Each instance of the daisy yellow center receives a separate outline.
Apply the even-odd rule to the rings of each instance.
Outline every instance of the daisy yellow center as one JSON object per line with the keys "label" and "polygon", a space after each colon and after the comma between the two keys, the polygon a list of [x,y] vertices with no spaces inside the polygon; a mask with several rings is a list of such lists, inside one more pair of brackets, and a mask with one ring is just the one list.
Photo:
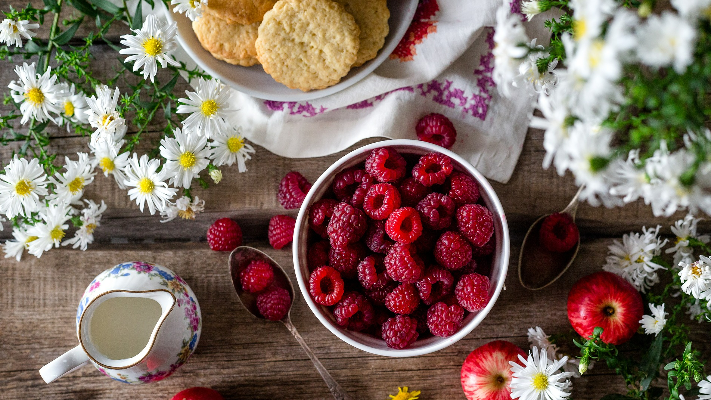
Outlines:
{"label": "daisy yellow center", "polygon": [[26,92],[25,97],[29,102],[35,105],[39,105],[43,103],[45,99],[45,97],[41,89],[34,87],[36,88],[32,88]]}
{"label": "daisy yellow center", "polygon": [[637,263],[643,263],[645,261],[643,257],[641,256],[639,256],[637,260],[634,261]]}
{"label": "daisy yellow center", "polygon": [[597,40],[593,42],[589,57],[589,62],[592,68],[596,68],[599,64],[601,60],[601,55],[604,44],[604,42],[600,40]]}
{"label": "daisy yellow center", "polygon": [[213,115],[219,110],[219,106],[215,100],[207,100],[202,102],[200,106],[201,113],[206,116],[209,117]]}
{"label": "daisy yellow center", "polygon": [[243,148],[244,144],[244,140],[240,137],[232,137],[227,140],[227,146],[229,150],[231,153],[235,153],[239,151]]}
{"label": "daisy yellow center", "polygon": [[186,210],[178,210],[178,216],[182,218],[183,219],[195,219],[195,213],[192,209],[188,207]]}
{"label": "daisy yellow center", "polygon": [[138,186],[139,191],[144,194],[148,194],[152,193],[155,187],[154,183],[149,178],[143,177],[145,178],[140,179],[137,186]]}
{"label": "daisy yellow center", "polygon": [[191,152],[186,152],[182,154],[181,154],[178,160],[181,166],[185,169],[187,169],[193,167],[196,163],[196,156]]}
{"label": "daisy yellow center", "polygon": [[13,33],[17,33],[18,32],[18,28],[16,24],[13,22],[11,23],[10,24],[10,25],[12,28]]}
{"label": "daisy yellow center", "polygon": [[29,180],[19,180],[15,186],[15,190],[17,194],[21,196],[25,196],[31,193],[33,188],[31,182],[27,181]]}
{"label": "daisy yellow center", "polygon": [[53,241],[57,241],[62,240],[66,233],[62,230],[60,226],[55,226],[50,232],[50,236]]}
{"label": "daisy yellow center", "polygon": [[691,268],[691,275],[698,279],[699,278],[702,276],[702,269],[698,264],[694,263]]}
{"label": "daisy yellow center", "polygon": [[108,125],[115,120],[115,118],[114,116],[109,114],[105,114],[102,118],[101,123],[102,126],[106,126]]}
{"label": "daisy yellow center", "polygon": [[97,226],[96,224],[92,223],[86,225],[86,231],[88,234],[92,234],[96,228]]}
{"label": "daisy yellow center", "polygon": [[189,3],[190,7],[193,8],[197,8],[197,7],[200,3],[200,1],[198,0],[190,0]]}
{"label": "daisy yellow center", "polygon": [[36,236],[28,236],[24,244],[26,249],[27,247],[28,249],[30,243],[38,239],[38,237]]}
{"label": "daisy yellow center", "polygon": [[113,160],[108,157],[105,157],[100,160],[99,164],[104,172],[111,172],[115,169],[115,165],[113,161]]}
{"label": "daisy yellow center", "polygon": [[66,101],[64,104],[64,112],[66,116],[71,117],[74,115],[75,109],[75,108],[72,102],[70,101]]}
{"label": "daisy yellow center", "polygon": [[575,39],[579,39],[583,36],[584,36],[587,30],[587,25],[585,21],[583,20],[576,20],[574,21],[573,22],[573,31]]}
{"label": "daisy yellow center", "polygon": [[542,391],[548,388],[549,383],[548,376],[543,373],[539,372],[534,375],[532,382],[533,387],[538,391]]}
{"label": "daisy yellow center", "polygon": [[688,237],[677,237],[677,240],[676,238],[675,244],[679,244],[682,241],[684,241],[688,239]]}
{"label": "daisy yellow center", "polygon": [[163,41],[154,37],[152,37],[143,42],[143,46],[145,53],[153,57],[157,56],[162,53],[163,47]]}
{"label": "daisy yellow center", "polygon": [[81,177],[77,177],[68,184],[68,188],[69,190],[72,194],[76,194],[83,189],[84,185],[84,179]]}

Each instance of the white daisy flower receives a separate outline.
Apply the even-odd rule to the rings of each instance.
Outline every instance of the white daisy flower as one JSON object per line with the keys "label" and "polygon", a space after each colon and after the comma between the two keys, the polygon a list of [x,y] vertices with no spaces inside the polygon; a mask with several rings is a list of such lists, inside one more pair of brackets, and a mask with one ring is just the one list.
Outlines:
{"label": "white daisy flower", "polygon": [[118,87],[113,92],[106,86],[102,85],[96,87],[96,95],[86,99],[87,103],[90,108],[87,112],[87,119],[91,126],[97,130],[91,136],[90,146],[96,146],[100,141],[119,142],[123,137],[127,129],[125,121],[120,115],[117,110],[120,93]]}
{"label": "white daisy flower", "polygon": [[519,68],[522,61],[528,51],[526,44],[530,41],[518,16],[509,14],[508,7],[499,7],[496,14],[497,22],[493,39],[496,44],[492,52],[493,52],[495,59],[493,78],[497,85],[504,94],[509,94],[509,85],[519,74]]}
{"label": "white daisy flower", "polygon": [[31,23],[26,20],[15,21],[11,19],[4,19],[0,25],[0,43],[5,43],[9,46],[13,44],[18,47],[23,47],[22,38],[30,40],[37,34],[30,29],[37,29],[40,25],[35,23]]}
{"label": "white daisy flower", "polygon": [[228,127],[226,120],[229,114],[235,110],[230,107],[229,100],[231,95],[230,89],[215,79],[207,80],[200,78],[198,83],[196,92],[185,91],[189,99],[181,98],[177,101],[180,103],[177,108],[177,113],[191,113],[183,122],[184,129],[193,131],[211,138],[222,132],[226,131]]}
{"label": "white daisy flower", "polygon": [[201,17],[203,10],[203,6],[207,6],[208,0],[171,0],[171,5],[174,5],[173,12],[180,13],[184,13],[191,21],[195,21]]}
{"label": "white daisy flower", "polygon": [[[550,53],[543,51],[533,51],[519,64],[519,74],[512,82],[513,86],[518,87],[528,84],[533,88],[536,93],[548,93],[553,86],[557,83],[557,75],[554,70],[558,63],[557,59],[550,62],[546,71],[540,72],[537,63],[539,59],[547,57]],[[536,45],[537,38],[534,38],[529,45],[530,49],[541,50],[545,48],[540,45]]]}
{"label": "white daisy flower", "polygon": [[678,265],[682,268],[679,274],[682,284],[682,291],[687,294],[692,296],[697,299],[703,300],[709,298],[711,295],[711,259],[701,255],[699,260],[692,263],[686,263],[682,262]]}
{"label": "white daisy flower", "polygon": [[126,62],[134,62],[133,71],[137,71],[143,67],[143,72],[144,79],[150,78],[153,83],[158,68],[156,63],[160,63],[162,68],[165,68],[168,64],[178,66],[181,64],[172,58],[171,53],[176,49],[177,45],[175,39],[177,28],[177,23],[166,24],[151,14],[147,16],[140,30],[131,30],[135,35],[122,35],[121,44],[128,47],[124,49],[120,50],[120,54],[126,54],[131,55],[126,58]]}
{"label": "white daisy flower", "polygon": [[8,86],[11,90],[12,99],[17,103],[21,103],[20,110],[23,115],[21,120],[21,124],[25,124],[28,120],[32,118],[40,122],[47,120],[55,121],[50,113],[59,113],[56,80],[57,76],[51,74],[50,66],[45,73],[40,76],[35,69],[35,62],[30,65],[24,62],[22,66],[16,65],[15,70],[19,78],[19,82],[11,81]]}
{"label": "white daisy flower", "polygon": [[645,24],[639,30],[639,47],[637,51],[638,58],[645,64],[654,67],[664,67],[672,64],[675,71],[681,75],[693,61],[693,51],[696,38],[696,30],[687,20],[671,12],[663,12],[661,16],[650,15]]}
{"label": "white daisy flower", "polygon": [[666,317],[667,313],[664,311],[665,305],[657,306],[653,304],[649,304],[651,315],[644,315],[639,322],[645,330],[645,334],[652,335],[650,334],[658,335],[663,329],[666,323]]}
{"label": "white daisy flower", "polygon": [[704,17],[708,20],[711,16],[711,0],[671,0],[671,3],[675,9],[679,12],[679,14],[687,18],[695,18]]}
{"label": "white daisy flower", "polygon": [[610,190],[611,194],[622,197],[623,202],[628,203],[635,201],[641,197],[648,197],[651,187],[649,179],[639,159],[639,149],[633,149],[628,153],[628,157],[626,161],[619,159],[614,160],[610,168],[612,172],[612,178],[614,183]]}
{"label": "white daisy flower", "polygon": [[566,158],[559,151],[562,147],[563,142],[569,137],[568,126],[568,122],[570,115],[565,103],[561,97],[565,94],[558,87],[548,95],[542,92],[539,96],[537,108],[542,112],[543,118],[533,116],[529,124],[530,127],[545,130],[543,144],[546,154],[543,161],[543,166],[546,170],[555,159],[556,161],[556,167],[560,175],[564,174],[566,167],[565,163],[561,162]]}
{"label": "white daisy flower", "polygon": [[161,140],[160,153],[166,160],[164,168],[165,176],[170,178],[170,183],[177,187],[190,188],[192,179],[208,166],[212,151],[207,145],[207,137],[195,133],[191,131],[176,129],[174,131],[175,138],[171,138],[165,137]]}
{"label": "white daisy flower", "polygon": [[8,218],[12,218],[18,215],[29,217],[31,213],[40,209],[40,201],[39,196],[47,195],[47,178],[42,168],[39,164],[39,160],[35,158],[29,162],[25,159],[21,159],[16,155],[4,169],[4,173],[0,175],[0,213],[6,214]]}
{"label": "white daisy flower", "polygon": [[546,11],[542,5],[539,1],[534,0],[532,1],[523,1],[521,5],[521,9],[522,13],[526,16],[528,21],[529,21],[535,16],[542,12]]}
{"label": "white daisy flower", "polygon": [[74,83],[70,86],[65,82],[58,84],[58,106],[64,110],[60,112],[60,120],[57,125],[66,125],[69,131],[70,122],[77,123],[88,123],[88,117],[86,113],[87,104],[84,95],[81,93],[76,93]]}
{"label": "white daisy flower", "polygon": [[695,198],[704,196],[703,190],[698,186],[687,186],[682,182],[681,177],[694,163],[696,158],[693,153],[684,149],[680,149],[670,154],[663,143],[661,148],[655,152],[654,156],[646,160],[645,165],[646,172],[651,178],[650,195],[644,199],[646,203],[651,204],[654,215],[670,216],[678,210],[687,208],[694,204]]}
{"label": "white daisy flower", "polygon": [[251,154],[255,153],[254,148],[249,144],[245,143],[245,139],[241,136],[241,132],[238,127],[237,129],[231,129],[228,133],[216,135],[210,144],[213,148],[213,154],[212,158],[215,166],[227,165],[230,166],[237,162],[239,173],[247,171],[246,165],[246,161],[251,159]]}
{"label": "white daisy flower", "polygon": [[699,394],[699,400],[711,400],[711,375],[709,375],[697,385],[700,387]]}
{"label": "white daisy flower", "polygon": [[175,204],[169,203],[165,210],[161,212],[161,216],[164,218],[161,222],[167,222],[171,221],[177,217],[184,219],[195,219],[196,215],[203,211],[204,211],[204,200],[200,200],[196,195],[192,201],[189,197],[183,196],[176,201]]}
{"label": "white daisy flower", "polygon": [[178,189],[170,188],[169,189],[165,181],[166,177],[166,168],[163,168],[160,172],[156,172],[160,166],[160,161],[156,159],[149,159],[147,155],[142,155],[139,161],[138,155],[134,153],[127,166],[124,170],[126,177],[125,185],[132,188],[128,191],[130,199],[135,199],[142,213],[146,203],[152,216],[157,211],[162,211],[166,208],[166,204],[176,193]]}
{"label": "white daisy flower", "polygon": [[57,174],[49,179],[55,186],[55,192],[48,197],[49,200],[62,202],[70,204],[82,197],[85,186],[93,182],[94,177],[93,166],[89,159],[88,154],[79,152],[77,161],[72,161],[69,157],[65,157],[65,166],[66,172],[62,174]]}
{"label": "white daisy flower", "polygon": [[558,372],[567,362],[568,357],[564,356],[560,360],[554,361],[549,359],[545,350],[541,349],[540,351],[534,346],[527,359],[519,354],[519,359],[522,364],[510,361],[512,373],[511,388],[511,398],[525,400],[561,400],[570,396],[571,382],[567,379],[574,375],[569,372]]}
{"label": "white daisy flower", "polygon": [[697,225],[701,220],[690,214],[688,214],[684,219],[676,221],[671,229],[676,238],[674,247],[666,249],[665,253],[674,253],[674,265],[678,265],[682,261],[692,262],[693,258],[693,248],[689,246],[690,239],[695,239],[703,243],[708,243],[711,239],[709,235],[697,235]]}
{"label": "white daisy flower", "polygon": [[79,248],[83,251],[87,250],[87,245],[93,243],[94,239],[93,234],[96,228],[100,225],[100,221],[103,213],[107,207],[103,200],[102,200],[100,205],[91,200],[85,200],[87,206],[82,210],[82,214],[80,218],[82,225],[75,233],[74,237],[63,242],[62,246],[72,244],[74,249]]}
{"label": "white daisy flower", "polygon": [[529,342],[532,347],[536,347],[546,351],[549,360],[554,360],[557,358],[556,355],[558,348],[556,345],[550,342],[549,337],[539,326],[533,328],[529,328],[527,333]]}
{"label": "white daisy flower", "polygon": [[28,234],[38,238],[28,243],[28,247],[29,253],[40,258],[43,252],[50,250],[53,246],[58,248],[69,226],[65,223],[70,219],[69,207],[63,203],[52,204],[39,211],[39,215],[44,222],[36,224],[28,229]]}
{"label": "white daisy flower", "polygon": [[568,6],[573,10],[573,24],[574,39],[578,42],[583,42],[599,36],[602,30],[602,26],[609,16],[613,14],[618,7],[613,0],[590,1],[582,0],[572,0]]}
{"label": "white daisy flower", "polygon": [[604,270],[619,275],[633,285],[639,291],[644,292],[660,280],[656,271],[666,268],[652,261],[653,257],[661,255],[661,250],[667,241],[663,241],[658,237],[660,225],[653,229],[643,228],[643,233],[632,233],[624,235],[621,242],[615,240],[613,245],[608,246],[609,254],[606,259]]}
{"label": "white daisy flower", "polygon": [[29,243],[37,239],[37,236],[32,236],[28,234],[26,227],[22,226],[18,227],[14,227],[12,233],[15,240],[6,240],[3,246],[5,254],[5,258],[15,257],[17,261],[20,261],[24,250],[29,249]]}
{"label": "white daisy flower", "polygon": [[122,140],[118,142],[108,141],[101,141],[94,146],[90,146],[95,158],[95,162],[101,169],[106,177],[112,174],[118,186],[122,190],[126,188],[125,183],[126,177],[123,171],[128,164],[129,152],[119,153],[125,141]]}

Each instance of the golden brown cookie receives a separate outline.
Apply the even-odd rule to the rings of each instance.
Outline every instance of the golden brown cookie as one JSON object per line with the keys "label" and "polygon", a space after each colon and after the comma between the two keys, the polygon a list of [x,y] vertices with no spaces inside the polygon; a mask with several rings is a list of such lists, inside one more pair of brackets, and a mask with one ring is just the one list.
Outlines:
{"label": "golden brown cookie", "polygon": [[376,57],[379,50],[383,47],[385,38],[389,32],[389,27],[388,22],[390,14],[387,4],[387,0],[334,0],[344,6],[346,10],[353,15],[360,29],[360,45],[357,59],[353,67],[359,66]]}
{"label": "golden brown cookie", "polygon": [[273,7],[277,0],[209,0],[205,10],[205,14],[215,16],[232,23],[237,23],[247,25],[262,21],[263,15]]}
{"label": "golden brown cookie", "polygon": [[251,66],[258,63],[256,56],[255,42],[257,37],[259,22],[249,25],[245,25],[234,23],[229,23],[221,19],[209,14],[203,14],[203,16],[192,23],[193,29],[202,46],[216,58],[232,64],[244,66]]}
{"label": "golden brown cookie", "polygon": [[265,16],[260,26],[256,43],[257,57],[266,71],[277,81],[289,87],[306,91],[326,88],[339,82],[342,77],[346,75],[357,58],[360,31],[353,16],[344,10],[343,6],[331,0],[281,0]]}

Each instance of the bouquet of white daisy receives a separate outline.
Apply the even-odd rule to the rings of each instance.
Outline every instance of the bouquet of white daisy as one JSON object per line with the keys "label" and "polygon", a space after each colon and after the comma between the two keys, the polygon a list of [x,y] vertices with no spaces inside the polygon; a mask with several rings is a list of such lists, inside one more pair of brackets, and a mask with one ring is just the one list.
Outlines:
{"label": "bouquet of white daisy", "polygon": [[[64,31],[59,28],[64,0],[44,0],[45,8],[9,9],[0,25],[0,61],[15,66],[16,79],[8,84],[9,94],[6,101],[13,109],[0,118],[3,143],[22,142],[19,150],[0,173],[0,212],[13,222],[13,239],[4,244],[5,256],[20,259],[25,250],[37,257],[54,247],[68,245],[85,250],[94,239],[93,235],[106,208],[104,201],[83,199],[85,187],[93,182],[96,172],[109,177],[137,203],[142,212],[146,207],[151,214],[160,213],[164,223],[178,217],[190,219],[204,209],[204,202],[190,192],[194,182],[206,188],[208,175],[215,184],[223,178],[219,167],[237,164],[239,172],[244,172],[254,150],[228,122],[230,91],[218,81],[175,60],[171,54],[176,47],[176,27],[149,14],[143,22],[142,9],[144,1],[153,6],[153,0],[140,0],[132,10],[105,0],[67,0],[80,14],[63,21]],[[57,165],[56,155],[50,154],[48,145],[52,139],[46,129],[51,122],[87,137],[85,151],[64,159],[64,165]],[[103,81],[94,77],[90,67],[92,44],[101,39],[121,54],[126,54],[114,76]],[[133,150],[151,121],[163,124],[159,147],[146,154],[138,154]],[[175,12],[184,12],[192,19],[199,18],[205,0],[172,0]],[[85,17],[96,21],[97,30],[86,35],[81,46],[72,45],[71,41]],[[110,25],[124,22],[132,28],[132,34],[122,36],[120,43],[112,43],[106,35]],[[197,91],[186,91],[187,98],[180,98],[173,89],[181,75],[196,84]],[[53,15],[48,40],[38,40],[35,31],[47,20],[46,15]],[[121,94],[116,86],[120,80],[132,90]],[[76,229],[72,238],[66,238],[70,220]],[[17,64],[19,58],[27,59],[36,56],[38,62]],[[158,69],[166,69],[162,75],[167,81],[159,82]]]}
{"label": "bouquet of white daisy", "polygon": [[[585,186],[580,196],[593,205],[619,206],[640,199],[651,205],[654,214],[668,216],[681,209],[711,214],[711,133],[707,127],[711,117],[711,29],[709,0],[602,0],[524,0],[521,5],[515,0],[499,9],[497,17],[494,79],[504,94],[513,95],[512,87],[538,92],[538,107],[543,117],[533,117],[530,126],[546,130],[543,145],[546,151],[543,167],[554,166],[561,176],[568,170],[575,176],[577,186]],[[560,16],[545,21],[552,34],[550,45],[545,47],[528,38],[522,22],[554,7]]]}

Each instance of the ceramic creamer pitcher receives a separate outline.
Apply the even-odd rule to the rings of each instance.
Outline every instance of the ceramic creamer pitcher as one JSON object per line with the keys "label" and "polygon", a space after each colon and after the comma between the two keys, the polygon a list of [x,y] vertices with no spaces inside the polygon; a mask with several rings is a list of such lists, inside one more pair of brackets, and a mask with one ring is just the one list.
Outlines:
{"label": "ceramic creamer pitcher", "polygon": [[200,309],[194,294],[185,281],[167,268],[143,262],[129,262],[120,264],[98,275],[85,291],[78,308],[76,319],[79,345],[43,367],[39,371],[43,379],[48,383],[90,362],[104,374],[115,380],[133,384],[157,381],[168,376],[185,363],[196,347],[201,332],[201,316]]}

